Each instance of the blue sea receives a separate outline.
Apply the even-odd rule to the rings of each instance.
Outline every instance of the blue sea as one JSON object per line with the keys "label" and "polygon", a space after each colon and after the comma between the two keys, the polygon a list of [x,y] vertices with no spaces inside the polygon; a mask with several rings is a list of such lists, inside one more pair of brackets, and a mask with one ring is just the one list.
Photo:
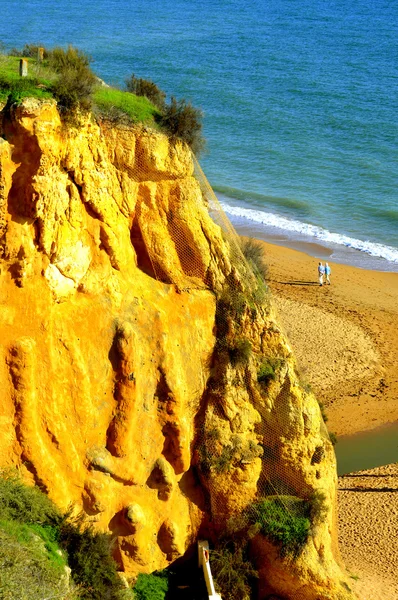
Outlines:
{"label": "blue sea", "polygon": [[155,81],[169,95],[187,99],[203,110],[207,151],[201,158],[202,167],[236,229],[285,245],[310,242],[324,247],[332,260],[380,270],[398,271],[398,2],[394,0],[219,0],[134,0],[63,0],[1,0],[0,39],[8,49],[35,42],[50,47],[72,43],[92,56],[94,71],[107,82],[119,85],[131,74]]}

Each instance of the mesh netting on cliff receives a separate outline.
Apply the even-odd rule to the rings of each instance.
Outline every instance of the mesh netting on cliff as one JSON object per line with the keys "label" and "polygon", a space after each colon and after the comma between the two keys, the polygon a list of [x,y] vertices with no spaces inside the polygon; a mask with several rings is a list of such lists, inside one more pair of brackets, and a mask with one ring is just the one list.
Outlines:
{"label": "mesh netting on cliff", "polygon": [[[228,557],[240,555],[245,563],[250,552],[262,575],[263,594],[286,588],[289,598],[308,598],[300,589],[299,564],[303,551],[319,560],[317,552],[309,541],[315,530],[320,539],[329,534],[325,515],[335,510],[324,501],[334,496],[331,487],[323,489],[323,480],[334,482],[333,467],[325,467],[325,456],[334,453],[315,397],[302,383],[290,347],[277,322],[265,276],[266,270],[258,245],[252,241],[242,241],[228,219],[196,159],[192,157],[195,170],[187,171],[186,163],[180,161],[184,185],[167,166],[167,156],[148,159],[148,146],[137,145],[132,156],[120,137],[117,145],[110,146],[110,159],[118,170],[122,185],[131,185],[131,193],[140,196],[131,229],[131,235],[141,269],[164,284],[173,285],[181,292],[201,290],[213,293],[215,308],[215,343],[210,359],[203,372],[204,390],[201,410],[197,420],[197,432],[193,464],[206,492],[206,509],[209,519],[203,531],[213,540],[215,569],[222,570]],[[268,580],[268,566],[279,561],[290,564],[290,572],[286,573],[286,586]],[[168,231],[170,243],[165,245],[160,229]],[[150,172],[147,165],[159,161],[156,171]],[[208,212],[213,220],[209,223],[200,217]],[[191,336],[201,336],[193,322]],[[197,199],[195,204],[184,202],[188,195]],[[162,203],[157,201],[165,181]]]}

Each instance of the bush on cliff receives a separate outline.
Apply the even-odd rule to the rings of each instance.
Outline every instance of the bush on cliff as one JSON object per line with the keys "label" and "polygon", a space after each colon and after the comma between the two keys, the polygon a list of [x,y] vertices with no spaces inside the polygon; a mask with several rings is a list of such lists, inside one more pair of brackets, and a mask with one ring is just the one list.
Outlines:
{"label": "bush on cliff", "polygon": [[187,143],[195,154],[199,155],[203,150],[205,145],[205,141],[202,134],[202,119],[203,115],[201,110],[193,107],[191,103],[183,99],[179,100],[172,96],[170,103],[166,107],[160,120],[160,124],[169,134],[173,138],[178,138]]}
{"label": "bush on cliff", "polygon": [[21,523],[33,523],[48,526],[58,527],[62,521],[62,517],[61,513],[52,501],[36,487],[32,487],[24,485],[15,471],[2,471],[0,479],[0,519],[3,521],[15,521]]}
{"label": "bush on cliff", "polygon": [[283,359],[272,357],[267,357],[269,358],[264,358],[259,367],[257,374],[257,381],[261,384],[266,384],[270,381],[276,379],[276,375],[278,371],[282,366],[284,362]]}
{"label": "bush on cliff", "polygon": [[[84,527],[81,518],[71,519],[70,514],[63,515],[44,493],[35,487],[25,486],[14,472],[2,472],[0,478],[0,597],[9,600],[17,598],[34,600],[43,598],[44,591],[46,596],[66,599],[83,598],[94,600],[123,600],[132,597],[131,593],[123,587],[111,555],[111,537]],[[64,568],[68,562],[72,570],[71,577],[76,586],[69,591]],[[6,590],[18,590],[18,595],[10,593]]]}
{"label": "bush on cliff", "polygon": [[252,596],[252,589],[251,584],[252,580],[258,577],[258,574],[252,565],[246,553],[246,549],[241,547],[235,548],[229,548],[227,544],[211,552],[211,563],[212,573],[216,584],[217,590],[221,593],[223,600],[249,600]]}
{"label": "bush on cliff", "polygon": [[308,538],[311,524],[310,522],[311,506],[309,502],[293,496],[274,496],[265,498],[252,505],[249,517],[253,523],[258,523],[261,528],[261,533],[273,543],[279,547],[279,552],[282,557],[287,556],[291,556],[295,559],[300,554]]}
{"label": "bush on cliff", "polygon": [[221,593],[223,600],[247,600],[255,596],[254,589],[258,574],[250,559],[249,552],[249,541],[258,533],[259,527],[250,523],[244,515],[231,517],[227,522],[224,530],[218,537],[215,543],[215,547],[210,556],[212,572],[217,590]]}
{"label": "bush on cliff", "polygon": [[90,600],[124,600],[132,597],[130,592],[125,589],[116,571],[116,564],[112,557],[112,539],[108,534],[95,531],[92,527],[84,526],[83,520],[79,518],[72,520],[68,517],[60,526],[60,545],[67,550],[68,558],[68,563],[72,571],[72,578],[79,588],[79,598]]}
{"label": "bush on cliff", "polygon": [[137,78],[133,73],[126,81],[126,86],[128,91],[138,96],[145,97],[157,107],[161,110],[164,110],[165,106],[166,93],[164,92],[154,83],[152,81],[141,78]]}
{"label": "bush on cliff", "polygon": [[[197,155],[204,149],[205,141],[202,135],[202,112],[184,99],[178,101],[173,96],[169,104],[165,103],[166,94],[152,81],[132,76],[126,81],[128,91],[124,92],[109,86],[100,86],[99,81],[90,68],[91,59],[85,53],[70,45],[66,50],[60,47],[49,50],[44,48],[44,61],[38,61],[38,44],[25,44],[22,50],[13,48],[7,56],[0,55],[0,101],[9,99],[10,103],[17,102],[26,97],[45,98],[54,97],[65,120],[73,125],[78,125],[79,121],[77,117],[79,111],[87,112],[95,105],[100,116],[110,119],[114,123],[128,124],[132,122],[142,122],[155,128],[161,128],[173,139],[180,139],[188,144]],[[23,55],[28,60],[29,77],[23,78],[19,77],[19,60]],[[137,99],[146,101],[137,103]]]}
{"label": "bush on cliff", "polygon": [[48,52],[46,48],[41,45],[37,44],[25,44],[21,50],[14,48],[10,50],[9,55],[12,56],[26,57],[33,58],[37,58],[38,54],[39,48],[43,48],[43,58],[48,58]]}
{"label": "bush on cliff", "polygon": [[167,593],[169,589],[169,579],[170,573],[166,570],[161,571],[156,571],[150,574],[145,574],[143,573],[139,574],[135,585],[133,589],[136,600],[163,600],[167,597]]}
{"label": "bush on cliff", "polygon": [[268,265],[266,264],[265,253],[264,249],[261,243],[256,240],[252,238],[249,238],[241,241],[241,246],[243,254],[253,271],[264,279],[267,279],[268,275]]}
{"label": "bush on cliff", "polygon": [[53,93],[58,102],[60,108],[66,113],[74,112],[78,109],[85,111],[91,110],[92,102],[92,95],[96,85],[99,82],[89,67],[91,60],[86,54],[70,45],[67,50],[59,47],[55,48],[49,53],[48,62],[48,67],[57,73],[58,77],[52,86]]}

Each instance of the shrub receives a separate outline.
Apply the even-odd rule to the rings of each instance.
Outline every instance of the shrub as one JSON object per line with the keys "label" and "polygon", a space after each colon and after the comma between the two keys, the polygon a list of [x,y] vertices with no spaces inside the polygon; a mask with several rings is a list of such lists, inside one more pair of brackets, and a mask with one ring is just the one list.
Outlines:
{"label": "shrub", "polygon": [[32,44],[25,44],[21,52],[21,56],[26,57],[37,58],[38,56],[38,52],[39,48],[43,48],[43,57],[44,59],[48,58],[49,54],[49,53],[46,48],[40,45]]}
{"label": "shrub", "polygon": [[60,48],[55,48],[49,55],[48,63],[50,68],[59,74],[57,80],[53,83],[52,88],[55,97],[58,101],[59,106],[66,114],[76,112],[77,109],[87,111],[91,108],[92,100],[92,94],[97,83],[97,79],[89,67],[90,62],[90,58],[82,52],[70,45],[67,50]]}
{"label": "shrub", "polygon": [[267,279],[268,275],[268,267],[265,260],[265,253],[264,248],[261,243],[256,240],[252,238],[242,240],[241,245],[242,251],[247,261],[255,273],[256,275],[260,275],[263,279]]}
{"label": "shrub", "polygon": [[239,322],[244,314],[247,304],[247,300],[243,292],[235,290],[228,286],[224,288],[224,289],[217,302],[216,313],[216,319],[219,331],[225,329],[228,317],[232,318],[235,322]]}
{"label": "shrub", "polygon": [[257,373],[257,380],[259,383],[266,384],[271,380],[275,380],[276,376],[276,372],[280,369],[284,362],[283,359],[275,358],[269,357],[271,358],[264,359],[261,363],[259,369]]}
{"label": "shrub", "polygon": [[229,600],[236,599],[242,600],[254,597],[253,590],[253,585],[258,577],[258,573],[250,561],[248,552],[249,542],[259,531],[259,526],[250,522],[245,514],[241,513],[230,518],[226,523],[224,530],[220,532],[215,543],[215,548],[210,554],[212,572],[216,587],[221,594],[223,599]]}
{"label": "shrub", "polygon": [[261,533],[271,541],[275,545],[279,546],[279,552],[282,557],[287,556],[297,557],[300,553],[308,538],[310,527],[310,503],[293,496],[277,496],[263,499],[252,505],[249,515],[253,522],[259,523],[261,529]]}
{"label": "shrub", "polygon": [[221,595],[224,600],[250,600],[252,593],[252,583],[254,579],[258,578],[258,573],[254,568],[247,556],[245,549],[241,547],[229,549],[227,545],[211,552],[211,568],[217,590]]}
{"label": "shrub", "polygon": [[338,439],[336,433],[332,432],[329,431],[329,437],[330,441],[334,447],[338,442]]}
{"label": "shrub", "polygon": [[23,484],[16,473],[10,470],[1,472],[0,483],[0,519],[3,521],[13,520],[22,523],[33,523],[41,525],[54,526],[59,526],[62,520],[62,514],[51,500],[36,487],[30,487]]}
{"label": "shrub", "polygon": [[198,447],[199,461],[201,471],[205,474],[209,473],[214,462],[214,454],[213,449],[215,444],[220,440],[221,436],[220,431],[215,427],[213,427],[204,432],[202,440]]}
{"label": "shrub", "polygon": [[8,53],[8,56],[17,57],[23,56],[22,55],[22,50],[15,48],[11,48]]}
{"label": "shrub", "polygon": [[170,103],[165,107],[163,115],[160,119],[160,123],[172,137],[180,139],[187,143],[195,154],[199,155],[204,148],[205,143],[202,134],[202,119],[203,115],[201,110],[193,107],[191,103],[184,100],[177,101],[173,96]]}
{"label": "shrub", "polygon": [[120,600],[131,597],[123,585],[116,571],[116,564],[111,556],[112,538],[107,534],[94,531],[91,526],[84,528],[81,517],[73,521],[69,519],[62,524],[60,530],[60,545],[67,550],[69,566],[72,570],[72,577],[74,581],[80,587],[80,597],[90,600]]}
{"label": "shrub", "polygon": [[252,346],[248,339],[241,338],[236,340],[232,345],[228,346],[228,352],[231,364],[235,367],[247,364],[250,358],[252,351]]}
{"label": "shrub", "polygon": [[169,588],[169,579],[170,573],[165,570],[161,571],[156,571],[151,574],[139,574],[137,581],[133,589],[134,591],[134,597],[138,600],[164,600]]}
{"label": "shrub", "polygon": [[305,392],[308,394],[314,393],[313,392],[312,387],[310,383],[306,382],[300,381],[300,384]]}
{"label": "shrub", "polygon": [[217,432],[217,437],[211,437],[207,433],[203,443],[199,447],[200,467],[203,473],[208,473],[213,469],[217,474],[224,473],[230,470],[234,463],[238,466],[252,462],[257,458],[263,455],[263,448],[253,440],[249,440],[245,442],[237,435],[233,435],[227,444],[221,446],[219,434],[218,430],[214,429],[213,431]]}
{"label": "shrub", "polygon": [[218,474],[223,473],[230,470],[235,453],[235,448],[231,445],[227,445],[223,447],[220,455],[214,458],[212,465]]}
{"label": "shrub", "polygon": [[309,499],[310,507],[310,518],[311,522],[315,524],[324,521],[327,515],[328,511],[328,507],[326,503],[326,496],[321,490],[315,490],[311,495]]}
{"label": "shrub", "polygon": [[155,106],[161,110],[165,110],[165,105],[166,93],[161,90],[156,84],[149,80],[138,78],[132,73],[131,77],[126,80],[126,86],[128,91],[138,96],[143,96],[152,102]]}
{"label": "shrub", "polygon": [[327,416],[325,407],[322,401],[318,400],[318,404],[320,409],[322,418],[325,424],[328,420],[328,416]]}
{"label": "shrub", "polygon": [[[79,588],[79,597],[94,600],[119,600],[132,597],[124,587],[118,576],[115,563],[111,555],[111,539],[109,535],[97,532],[90,527],[84,527],[82,517],[72,520],[70,514],[63,515],[47,496],[37,488],[25,486],[13,471],[2,473],[0,480],[0,535],[13,538],[13,543],[1,554],[11,570],[4,575],[11,578],[10,572],[19,581],[17,566],[26,559],[32,568],[40,570],[33,572],[32,590],[43,566],[47,574],[48,563],[51,563],[51,572],[56,571],[56,581],[60,580],[59,567],[65,565],[65,559],[59,556],[58,549],[63,548],[68,558],[68,563],[72,570],[72,578]],[[20,598],[38,599],[44,596],[34,596],[33,592]],[[21,581],[25,582],[26,568],[21,573]],[[0,568],[0,583],[4,573]],[[50,583],[54,580],[48,575]],[[10,600],[17,596],[9,596]],[[26,579],[27,587],[30,580]]]}
{"label": "shrub", "polygon": [[214,443],[218,441],[217,439],[206,436],[204,442],[199,447],[200,467],[203,473],[208,474],[213,469],[219,474],[230,470],[235,453],[236,448],[234,444],[229,444],[222,447],[221,452],[217,450],[214,451]]}
{"label": "shrub", "polygon": [[269,309],[270,303],[270,297],[269,290],[264,281],[261,277],[257,275],[254,289],[251,292],[251,299],[254,304],[254,310],[258,306],[265,306]]}
{"label": "shrub", "polygon": [[66,50],[60,47],[55,47],[48,55],[48,64],[55,72],[61,73],[70,68],[77,70],[82,67],[89,68],[92,59],[86,54],[70,44]]}
{"label": "shrub", "polygon": [[14,522],[2,523],[0,525],[0,597],[4,600],[40,600],[44,598],[73,599],[78,598],[77,591],[69,586],[63,570],[66,560],[55,554],[59,562],[56,562],[50,552],[46,552],[41,535],[27,526]]}
{"label": "shrub", "polygon": [[[35,44],[25,44],[22,49],[12,48],[8,53],[9,56],[18,57],[22,57],[38,59],[38,52],[39,48],[43,48],[43,58],[47,59],[50,53],[46,48],[41,45]],[[0,45],[1,47],[1,42]]]}

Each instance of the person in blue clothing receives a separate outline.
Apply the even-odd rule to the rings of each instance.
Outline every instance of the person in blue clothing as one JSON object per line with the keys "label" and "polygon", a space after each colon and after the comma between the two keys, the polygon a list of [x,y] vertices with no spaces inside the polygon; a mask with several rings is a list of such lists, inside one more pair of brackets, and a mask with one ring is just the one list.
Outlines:
{"label": "person in blue clothing", "polygon": [[325,274],[325,268],[322,263],[323,262],[319,262],[318,267],[318,271],[319,283],[321,287],[323,284],[323,278]]}
{"label": "person in blue clothing", "polygon": [[325,285],[326,283],[329,285],[331,284],[330,279],[331,269],[327,262],[325,264]]}

